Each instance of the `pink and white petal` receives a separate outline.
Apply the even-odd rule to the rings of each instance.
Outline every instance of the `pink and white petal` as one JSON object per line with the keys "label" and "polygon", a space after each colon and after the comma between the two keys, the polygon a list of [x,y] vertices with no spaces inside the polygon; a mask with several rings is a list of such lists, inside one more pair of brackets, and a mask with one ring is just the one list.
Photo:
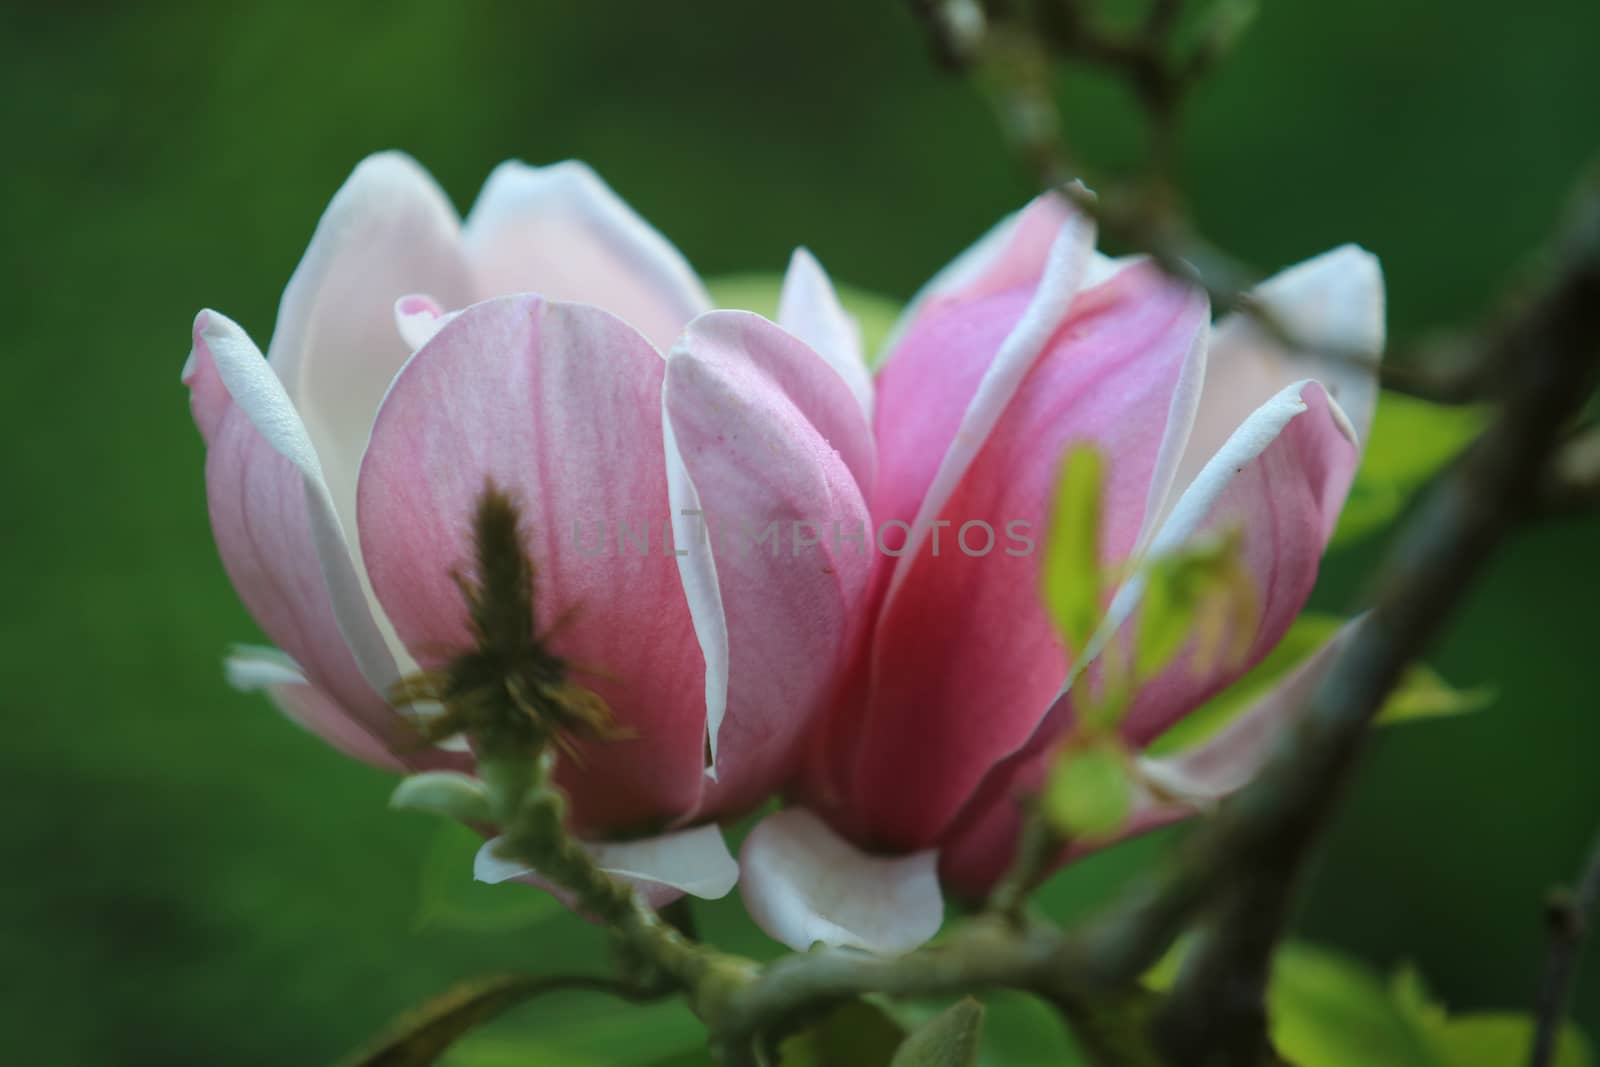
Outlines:
{"label": "pink and white petal", "polygon": [[712,823],[655,837],[631,841],[594,843],[586,846],[602,870],[637,883],[647,882],[665,886],[702,899],[720,899],[732,890],[739,878],[739,866],[727,847],[721,828]]}
{"label": "pink and white petal", "polygon": [[398,772],[406,769],[406,764],[334,699],[310,683],[290,658],[275,649],[238,645],[225,661],[225,674],[230,684],[244,692],[264,691],[285,716],[344,754],[382,769]]}
{"label": "pink and white petal", "polygon": [[777,323],[816,351],[843,379],[869,422],[873,412],[872,379],[863,355],[859,325],[842,306],[825,271],[813,255],[803,247],[794,250],[780,293]]}
{"label": "pink and white petal", "polygon": [[973,301],[1034,283],[1043,275],[1050,252],[1063,225],[1077,213],[1063,197],[1048,193],[1036,197],[1021,209],[1004,218],[931,278],[911,299],[890,334],[885,351],[885,363],[896,357],[900,341],[915,328],[924,311],[946,301]]}
{"label": "pink and white petal", "polygon": [[[695,319],[669,357],[663,405],[670,434],[669,465],[679,464],[707,532],[680,560],[687,592],[707,663],[716,666],[727,641],[726,716],[711,701],[718,686],[708,681],[707,731],[716,775],[702,811],[736,810],[754,803],[792,770],[806,726],[823,698],[841,656],[855,632],[872,564],[866,506],[858,478],[871,476],[873,446],[869,426],[842,378],[804,343],[756,314],[718,310]],[[757,546],[755,536],[775,525],[779,543]],[[686,494],[673,501],[678,508],[690,501]]]}
{"label": "pink and white petal", "polygon": [[1020,288],[963,304],[947,304],[920,317],[912,330],[895,350],[897,356],[879,370],[875,385],[878,477],[870,500],[877,523],[910,523],[930,486],[992,361],[1017,326],[1033,295],[1029,288]]}
{"label": "pink and white petal", "polygon": [[189,373],[196,421],[208,434],[206,477],[211,522],[223,563],[243,601],[266,633],[304,669],[309,679],[350,713],[375,737],[390,745],[409,743],[410,732],[381,696],[398,676],[395,662],[371,614],[315,449],[280,381],[243,330],[222,315],[205,310],[196,319]]}
{"label": "pink and white petal", "polygon": [[632,209],[584,163],[570,160],[539,168],[511,160],[495,168],[466,219],[465,240],[484,297],[534,291],[550,298],[597,305],[626,320],[664,353],[690,319],[711,307],[709,295],[681,253]]}
{"label": "pink and white petal", "polygon": [[898,857],[875,856],[863,852],[830,829],[820,818],[803,808],[788,808],[765,818],[748,834],[740,854],[741,893],[751,917],[764,932],[798,952],[818,944],[856,948],[887,956],[903,954],[933,938],[942,923],[944,907],[937,875],[937,854],[931,850]]}
{"label": "pink and white petal", "polygon": [[[1319,383],[1306,381],[1290,385],[1254,412],[1196,477],[1154,539],[1150,556],[1159,557],[1208,532],[1236,529],[1243,533],[1242,558],[1256,595],[1258,614],[1246,655],[1237,663],[1199,668],[1187,653],[1142,688],[1123,723],[1123,733],[1140,747],[1244,673],[1278,643],[1309,597],[1325,546],[1335,524],[1358,461],[1358,447],[1345,420]],[[1137,576],[1119,592],[1110,612],[1110,624],[1120,627],[1135,612],[1144,587]]]}
{"label": "pink and white petal", "polygon": [[565,613],[573,612],[551,642],[556,653],[590,671],[579,678],[604,698],[634,739],[582,745],[583,770],[564,760],[558,771],[581,829],[594,831],[676,818],[694,806],[700,791],[705,724],[703,668],[674,556],[662,533],[669,514],[661,407],[665,363],[647,341],[619,318],[596,308],[525,295],[490,300],[467,308],[419,351],[397,379],[380,409],[359,483],[360,534],[374,590],[410,652],[427,666],[472,643],[465,609],[451,573],[473,560],[470,517],[490,480],[514,495],[521,507],[526,547],[537,569],[537,624],[548,632]]}
{"label": "pink and white petal", "polygon": [[447,312],[428,294],[410,294],[397,300],[394,307],[395,326],[400,336],[413,352],[423,346],[459,312]]}
{"label": "pink and white petal", "polygon": [[1310,699],[1342,652],[1355,639],[1367,616],[1361,616],[1346,624],[1307,659],[1210,738],[1190,748],[1165,756],[1139,758],[1139,768],[1144,778],[1174,802],[1197,808],[1207,808],[1251,782],[1267,761],[1274,748],[1310,711]]}
{"label": "pink and white petal", "polygon": [[[685,893],[704,899],[719,899],[729,893],[739,879],[739,866],[727,848],[721,829],[714,825],[703,825],[654,837],[622,842],[583,842],[583,846],[601,870],[629,882],[651,902],[665,903]],[[504,859],[494,853],[502,838],[488,840],[475,856],[474,879],[492,884],[519,878],[537,877],[539,872],[521,862]]]}
{"label": "pink and white petal", "polygon": [[[1073,214],[1055,229],[1042,275],[1035,286],[1019,272],[995,266],[962,291],[976,293],[960,302],[941,302],[919,318],[899,348],[897,357],[880,372],[877,429],[880,478],[873,497],[873,515],[878,522],[912,520],[912,530],[904,546],[907,559],[917,551],[928,524],[942,513],[948,500],[1029,371],[1065,321],[1079,290],[1093,246],[1094,224],[1081,214]],[[999,279],[1019,275],[1012,288],[990,290]],[[892,572],[891,584],[902,580],[906,566],[897,565]],[[1028,224],[1027,214],[1019,221],[1018,232]]]}
{"label": "pink and white petal", "polygon": [[[711,530],[698,489],[686,465],[663,399],[663,436],[669,505],[673,518],[672,539],[691,622],[704,664],[705,738],[706,775],[713,780],[718,776],[717,761],[721,726],[727,715],[731,644],[727,613],[724,609]],[[707,798],[703,797],[694,810],[698,810]]]}
{"label": "pink and white petal", "polygon": [[1384,347],[1384,285],[1378,261],[1368,252],[1348,244],[1292,267],[1261,284],[1252,294],[1275,320],[1307,347],[1289,352],[1251,316],[1235,312],[1220,320],[1214,332],[1199,414],[1177,477],[1178,493],[1185,489],[1252,412],[1288,386],[1308,378],[1320,381],[1350,424],[1354,439],[1364,446],[1372,422],[1378,391],[1377,366]]}
{"label": "pink and white petal", "polygon": [[[1016,527],[1035,544],[1046,535],[1062,455],[1073,443],[1091,443],[1110,458],[1103,507],[1102,551],[1108,564],[1126,558],[1144,519],[1171,422],[1183,422],[1189,409],[1175,401],[1203,355],[1208,313],[1203,295],[1145,264],[1082,296],[997,418],[955,491],[923,522],[945,521],[943,552],[935,557],[932,546],[899,560],[901,583],[891,589],[877,626],[870,664],[870,688],[849,795],[869,837],[906,849],[926,847],[941,837],[988,771],[1027,741],[1062,688],[1070,665],[1038,595],[1040,554],[1008,537]],[[982,522],[995,532],[995,544],[980,529],[975,546],[962,539],[964,525]],[[906,736],[917,736],[919,759],[902,758]]]}
{"label": "pink and white petal", "polygon": [[475,289],[470,266],[461,247],[459,218],[448,199],[422,167],[401,152],[383,152],[364,159],[336,194],[318,224],[308,248],[284,292],[268,354],[321,459],[329,490],[345,528],[354,530],[356,474],[381,398],[412,350],[395,328],[394,301],[407,294],[425,293],[447,308],[460,307],[474,300]]}

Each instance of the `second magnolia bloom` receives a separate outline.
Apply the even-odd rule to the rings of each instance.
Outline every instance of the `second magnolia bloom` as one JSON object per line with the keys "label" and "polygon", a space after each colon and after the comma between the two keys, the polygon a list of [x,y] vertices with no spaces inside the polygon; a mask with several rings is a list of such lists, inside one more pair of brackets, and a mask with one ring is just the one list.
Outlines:
{"label": "second magnolia bloom", "polygon": [[[770,817],[752,832],[741,855],[743,893],[753,915],[768,932],[796,949],[821,941],[896,953],[931,937],[942,920],[941,883],[970,898],[987,893],[1013,862],[1025,798],[1040,790],[1094,663],[1069,657],[1039,595],[1041,554],[935,555],[918,542],[941,523],[1025,521],[1046,531],[1062,457],[1073,446],[1092,446],[1106,462],[1099,540],[1103,567],[1127,566],[1130,577],[1104,605],[1100,641],[1121,640],[1141,607],[1138,562],[1170,555],[1210,533],[1236,532],[1240,561],[1259,598],[1250,633],[1231,635],[1242,655],[1229,663],[1204,663],[1190,651],[1139,687],[1118,728],[1124,743],[1137,752],[1234,681],[1275,647],[1304,605],[1357,465],[1377,397],[1373,362],[1383,348],[1383,289],[1377,262],[1361,249],[1344,247],[1287,271],[1258,290],[1264,305],[1309,351],[1286,351],[1257,323],[1232,315],[1212,327],[1205,297],[1145,261],[1113,262],[1094,252],[1092,226],[1050,196],[1003,224],[931,283],[908,312],[878,379],[873,520],[911,523],[911,552],[878,562],[868,600],[872,621],[856,643],[829,716],[814,737],[795,807]],[[1249,780],[1270,739],[1329,658],[1325,650],[1201,747],[1140,765],[1145,781],[1160,784],[1135,811],[1125,833],[1184,816]]]}

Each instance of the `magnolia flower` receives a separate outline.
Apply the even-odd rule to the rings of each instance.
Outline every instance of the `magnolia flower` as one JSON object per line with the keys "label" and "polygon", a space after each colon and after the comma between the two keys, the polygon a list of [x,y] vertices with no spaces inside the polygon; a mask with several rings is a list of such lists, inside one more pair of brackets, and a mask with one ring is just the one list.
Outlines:
{"label": "magnolia flower", "polygon": [[[572,801],[573,823],[605,868],[632,878],[658,900],[682,890],[719,897],[738,874],[712,818],[753,806],[794,772],[809,714],[819,706],[858,616],[871,560],[822,540],[783,554],[734,553],[712,539],[698,512],[754,524],[797,515],[864,518],[874,470],[870,388],[855,333],[818,264],[802,250],[790,264],[778,326],[749,312],[713,311],[703,286],[680,254],[581,163],[499,166],[463,224],[437,185],[408,157],[387,153],[364,160],[332,201],[285,292],[266,359],[239,325],[211,310],[198,315],[184,378],[207,449],[206,480],[213,530],[225,566],[247,608],[279,650],[242,650],[228,664],[235,683],[265,689],[288,715],[349,755],[393,770],[472,769],[470,750],[425,744],[414,720],[391,703],[398,681],[445,661],[472,643],[457,573],[473,561],[472,510],[490,480],[516,500],[536,577],[536,631],[610,711],[612,740],[576,740],[556,775]],[[524,873],[483,852],[478,874],[494,880]]]}
{"label": "magnolia flower", "polygon": [[[1100,539],[1105,564],[1162,558],[1210,531],[1238,531],[1240,560],[1258,596],[1252,631],[1231,635],[1242,656],[1207,665],[1189,651],[1138,689],[1118,729],[1125,744],[1138,752],[1256,663],[1279,642],[1305,603],[1353,475],[1376,402],[1375,375],[1351,354],[1379,354],[1383,339],[1382,281],[1374,257],[1352,246],[1329,252],[1265,282],[1257,295],[1280,323],[1319,352],[1286,351],[1255,321],[1229,315],[1213,327],[1203,293],[1172,280],[1148,261],[1111,261],[1095,253],[1090,223],[1047,197],[1006,222],[935,278],[909,308],[877,381],[875,523],[904,522],[911,532],[895,557],[881,560],[871,594],[874,620],[855,650],[829,719],[818,731],[799,791],[806,804],[771,815],[750,834],[742,853],[742,891],[752,915],[769,933],[797,949],[821,941],[896,953],[932,937],[943,915],[940,882],[967,897],[982,896],[1011,864],[1022,816],[1017,800],[1039,789],[1094,663],[1071,661],[1040,597],[1041,552],[969,554],[954,541],[963,525],[980,519],[996,530],[1019,521],[1043,540],[1063,455],[1075,445],[1092,445],[1105,462]],[[1124,830],[1131,832],[1186,814],[1244,783],[1258,766],[1267,742],[1331,658],[1326,649],[1197,750],[1142,762],[1144,779],[1160,785]],[[1135,575],[1107,602],[1099,633],[1116,635],[1140,608],[1141,587]]]}

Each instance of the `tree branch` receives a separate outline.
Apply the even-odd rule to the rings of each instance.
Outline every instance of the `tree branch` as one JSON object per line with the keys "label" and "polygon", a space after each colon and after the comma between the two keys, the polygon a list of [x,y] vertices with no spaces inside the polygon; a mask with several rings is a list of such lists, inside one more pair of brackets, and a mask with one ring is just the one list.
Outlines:
{"label": "tree branch", "polygon": [[1406,529],[1379,580],[1372,613],[1313,698],[1301,726],[1259,778],[1189,843],[1233,871],[1240,880],[1187,963],[1158,1020],[1163,1045],[1177,1063],[1204,1064],[1264,1046],[1261,1002],[1272,945],[1287,920],[1293,892],[1309,851],[1346,783],[1371,721],[1409,663],[1423,651],[1453,610],[1499,540],[1536,500],[1541,474],[1592,389],[1600,356],[1600,192],[1591,192],[1580,204],[1561,274],[1524,315],[1499,334],[1490,349],[1508,388],[1497,419],[1454,473],[1439,485]]}
{"label": "tree branch", "polygon": [[[925,26],[936,63],[950,72],[973,75],[988,100],[1012,154],[1026,167],[1037,187],[1063,196],[1092,218],[1109,244],[1149,257],[1172,277],[1201,286],[1215,309],[1249,315],[1282,346],[1372,366],[1386,388],[1440,403],[1459,404],[1481,399],[1485,385],[1480,355],[1462,347],[1425,349],[1414,358],[1375,361],[1371,353],[1331,351],[1326,345],[1307,344],[1249,296],[1261,274],[1200,237],[1182,209],[1178,180],[1178,119],[1188,91],[1227,49],[1240,27],[1218,26],[1187,60],[1174,55],[1171,39],[1182,0],[1156,0],[1138,34],[1111,34],[1097,27],[1077,0],[1054,0],[1038,5],[1032,22],[991,1],[989,14],[977,0],[910,0],[913,13]],[[1145,109],[1150,123],[1150,178],[1136,186],[1093,181],[1073,155],[1063,131],[1065,123],[1055,95],[1053,62],[1056,56],[1103,69],[1126,83]],[[1093,193],[1083,182],[1102,187],[1102,194]]]}
{"label": "tree branch", "polygon": [[1600,836],[1596,837],[1575,891],[1562,893],[1553,900],[1549,911],[1550,945],[1536,1009],[1536,1031],[1529,1061],[1530,1067],[1547,1067],[1554,1062],[1578,961],[1589,923],[1600,904]]}

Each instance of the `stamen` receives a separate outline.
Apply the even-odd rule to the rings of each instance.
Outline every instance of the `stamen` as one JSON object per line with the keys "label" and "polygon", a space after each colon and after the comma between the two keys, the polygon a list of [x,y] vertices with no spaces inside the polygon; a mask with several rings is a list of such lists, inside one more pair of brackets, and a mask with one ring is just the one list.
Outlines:
{"label": "stamen", "polygon": [[395,705],[438,704],[445,710],[419,728],[424,740],[434,743],[463,732],[470,737],[488,732],[520,739],[535,750],[552,741],[568,756],[579,761],[578,741],[619,741],[637,736],[631,729],[617,725],[607,702],[598,693],[570,679],[573,670],[610,679],[602,669],[575,667],[549,649],[549,643],[576,615],[576,606],[563,611],[552,626],[540,633],[535,628],[537,573],[522,536],[520,507],[491,480],[480,495],[473,519],[474,573],[452,572],[464,602],[475,647],[453,656],[441,667],[412,674],[394,685],[389,697]]}

